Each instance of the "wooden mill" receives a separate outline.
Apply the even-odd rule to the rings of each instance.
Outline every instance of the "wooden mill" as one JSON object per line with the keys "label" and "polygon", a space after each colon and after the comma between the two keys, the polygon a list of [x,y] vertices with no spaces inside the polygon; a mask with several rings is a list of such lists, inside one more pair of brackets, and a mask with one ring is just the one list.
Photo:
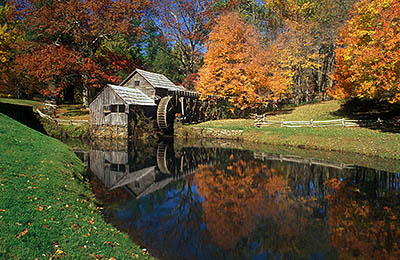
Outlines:
{"label": "wooden mill", "polygon": [[109,85],[98,94],[90,104],[90,123],[92,128],[104,133],[116,131],[129,133],[129,128],[133,113],[140,107],[145,115],[152,118],[156,121],[156,126],[166,134],[172,134],[174,121],[178,120],[184,123],[195,123],[211,119],[213,118],[212,103],[208,101],[200,101],[200,94],[188,90],[182,86],[178,86],[171,82],[168,78],[160,74],[137,69],[123,80],[119,86],[115,86]]}

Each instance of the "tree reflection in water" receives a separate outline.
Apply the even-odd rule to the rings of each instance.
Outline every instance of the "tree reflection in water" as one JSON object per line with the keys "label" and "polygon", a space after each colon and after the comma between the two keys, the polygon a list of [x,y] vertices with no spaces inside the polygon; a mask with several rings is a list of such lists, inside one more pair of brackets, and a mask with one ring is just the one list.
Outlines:
{"label": "tree reflection in water", "polygon": [[[231,149],[195,147],[175,148],[171,144],[151,148],[107,150],[95,149],[89,152],[91,170],[98,179],[92,177],[92,184],[97,197],[104,202],[106,218],[119,229],[130,234],[133,240],[150,250],[152,254],[162,259],[336,259],[369,259],[369,255],[377,259],[399,259],[399,221],[399,174],[389,174],[370,169],[344,166],[338,163],[261,153]],[[100,181],[106,184],[103,188]]]}
{"label": "tree reflection in water", "polygon": [[268,251],[273,255],[304,257],[309,256],[314,252],[307,251],[307,246],[301,245],[308,230],[316,230],[311,226],[319,223],[312,223],[313,207],[316,207],[314,198],[295,198],[292,193],[284,174],[273,169],[268,169],[263,162],[256,160],[245,161],[231,154],[226,165],[219,169],[215,166],[209,167],[199,167],[199,172],[194,176],[199,192],[205,199],[202,204],[204,220],[213,242],[226,250],[233,251],[238,247],[239,242],[248,239],[259,242],[258,252]]}
{"label": "tree reflection in water", "polygon": [[332,243],[338,250],[341,259],[400,259],[400,206],[398,189],[377,194],[378,187],[370,187],[376,186],[376,182],[369,183],[361,182],[357,183],[346,180],[342,181],[335,178],[327,181],[327,185],[332,188],[331,192],[327,197],[329,201],[329,226],[330,236]]}

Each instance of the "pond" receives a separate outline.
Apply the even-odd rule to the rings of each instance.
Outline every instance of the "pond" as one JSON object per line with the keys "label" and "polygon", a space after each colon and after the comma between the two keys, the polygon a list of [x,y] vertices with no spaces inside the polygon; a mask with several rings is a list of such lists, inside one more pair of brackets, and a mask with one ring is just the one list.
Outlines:
{"label": "pond", "polygon": [[161,142],[151,145],[137,145],[120,143],[92,145],[84,151],[76,152],[87,163],[91,173],[89,177],[94,192],[103,205],[105,218],[121,231],[128,233],[134,241],[160,259],[400,259],[400,172],[388,172],[326,160],[265,152],[256,152],[234,148],[224,148],[209,142],[207,146],[186,144],[177,146],[170,142]]}

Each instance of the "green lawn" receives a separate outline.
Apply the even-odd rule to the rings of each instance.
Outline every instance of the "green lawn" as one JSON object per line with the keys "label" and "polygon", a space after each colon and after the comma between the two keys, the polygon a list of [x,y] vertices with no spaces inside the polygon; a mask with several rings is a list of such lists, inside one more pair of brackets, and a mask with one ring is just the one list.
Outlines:
{"label": "green lawn", "polygon": [[56,140],[41,134],[1,114],[0,116],[0,185],[0,259],[50,259],[54,258],[69,259],[152,259],[149,255],[145,253],[124,234],[119,232],[103,219],[90,188],[82,176],[84,165],[67,146]]}
{"label": "green lawn", "polygon": [[[234,130],[244,130],[239,139],[253,142],[277,145],[285,145],[305,148],[308,149],[317,149],[329,151],[341,151],[361,154],[371,156],[377,156],[383,158],[400,159],[400,134],[358,127],[342,128],[344,127],[312,128],[308,127],[302,128],[288,128],[276,126],[267,126],[260,128],[254,127],[254,120],[250,119],[238,119],[236,120],[225,120],[211,121],[192,126],[185,126],[176,130],[177,134],[183,136],[190,136],[190,129],[194,127],[199,128],[210,128]],[[288,109],[269,115],[266,119],[273,120],[294,120],[292,121],[324,120],[347,117],[340,112],[341,104],[339,101],[329,101],[316,104],[302,106],[292,109]]]}

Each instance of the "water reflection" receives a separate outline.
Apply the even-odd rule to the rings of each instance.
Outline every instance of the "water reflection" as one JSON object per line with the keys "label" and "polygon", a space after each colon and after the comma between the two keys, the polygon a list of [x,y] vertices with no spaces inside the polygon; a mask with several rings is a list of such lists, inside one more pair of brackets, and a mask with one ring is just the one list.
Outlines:
{"label": "water reflection", "polygon": [[136,147],[128,145],[109,148],[93,146],[87,156],[93,176],[92,183],[96,195],[105,203],[105,217],[121,230],[130,234],[133,239],[146,248],[154,255],[162,259],[369,259],[399,259],[400,224],[398,219],[400,212],[400,202],[399,193],[400,177],[398,173],[391,173],[321,160],[214,147],[176,147],[171,143],[160,143],[153,146]]}

